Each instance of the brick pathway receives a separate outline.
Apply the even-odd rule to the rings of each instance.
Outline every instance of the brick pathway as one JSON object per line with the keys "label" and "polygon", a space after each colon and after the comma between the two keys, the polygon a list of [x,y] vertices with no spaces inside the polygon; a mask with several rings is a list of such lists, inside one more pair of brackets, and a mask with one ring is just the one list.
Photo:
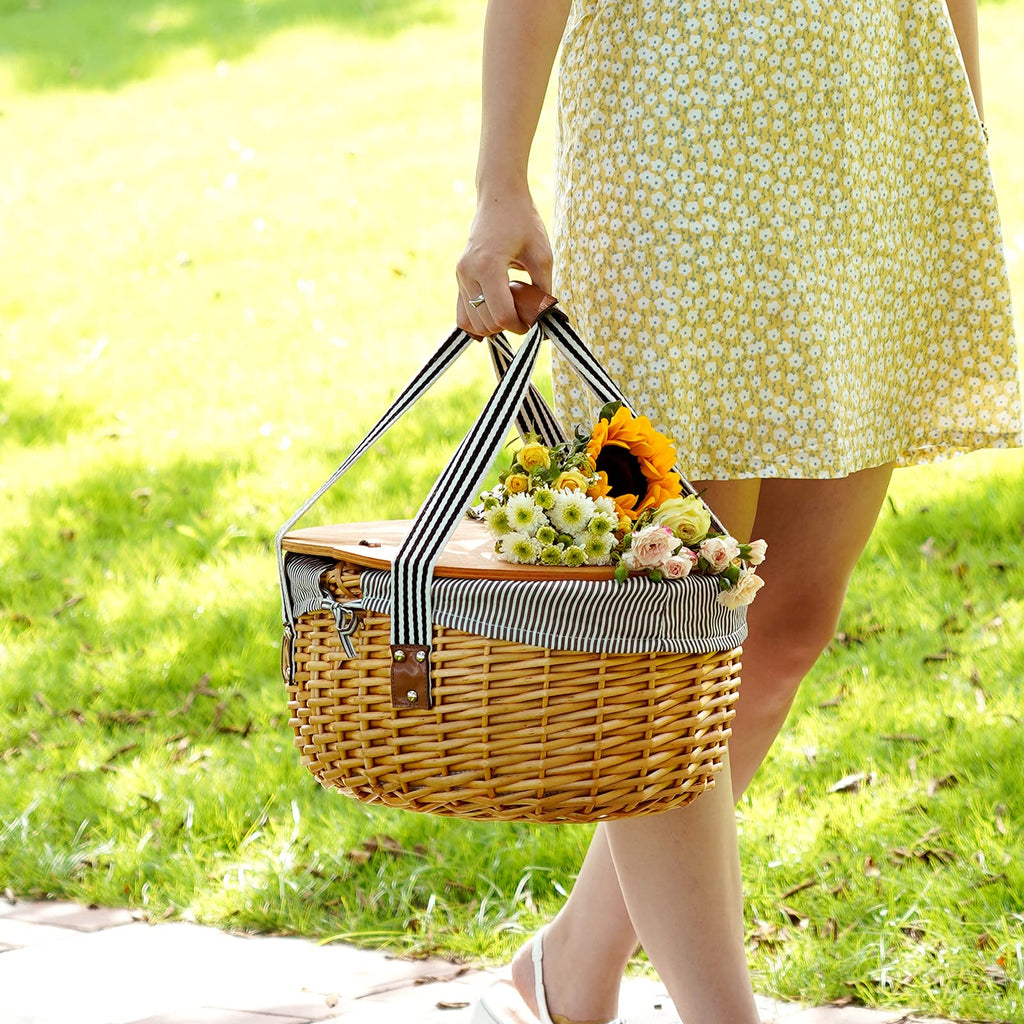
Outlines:
{"label": "brick pathway", "polygon": [[[306,939],[237,935],[186,923],[146,924],[126,910],[90,909],[72,903],[23,901],[13,903],[0,899],[0,1021],[4,1024],[309,1024],[322,1021],[340,1024],[468,1024],[470,1004],[484,987],[502,975],[437,959],[407,960],[339,944],[319,945]],[[917,1018],[849,1007],[808,1009],[761,999],[762,1019],[786,1024],[908,1024]],[[631,977],[624,982],[621,1009],[632,1024],[680,1024],[670,1002],[657,981]]]}

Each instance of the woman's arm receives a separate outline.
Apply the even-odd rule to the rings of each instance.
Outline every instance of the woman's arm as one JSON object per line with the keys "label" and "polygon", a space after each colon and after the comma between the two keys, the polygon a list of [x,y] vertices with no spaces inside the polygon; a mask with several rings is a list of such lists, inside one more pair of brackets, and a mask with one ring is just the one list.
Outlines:
{"label": "woman's arm", "polygon": [[946,0],[947,6],[977,108],[979,116],[984,121],[981,81],[977,12],[977,0]]}
{"label": "woman's arm", "polygon": [[[485,22],[483,57],[482,122],[477,172],[477,207],[466,248],[456,267],[459,286],[458,324],[478,336],[504,329],[519,331],[526,329],[516,314],[508,285],[509,267],[526,270],[537,285],[550,291],[551,254],[546,232],[534,206],[527,183],[529,155],[558,46],[566,24],[571,0],[489,0]],[[483,294],[485,303],[475,308],[468,301]]]}

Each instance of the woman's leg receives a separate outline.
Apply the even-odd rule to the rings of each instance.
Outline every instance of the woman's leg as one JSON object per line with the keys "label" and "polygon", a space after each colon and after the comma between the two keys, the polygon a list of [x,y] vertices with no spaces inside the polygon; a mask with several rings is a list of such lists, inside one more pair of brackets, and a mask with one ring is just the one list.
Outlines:
{"label": "woman's leg", "polygon": [[[732,793],[737,798],[752,778],[784,720],[799,683],[832,636],[853,567],[870,534],[887,487],[891,465],[868,469],[839,480],[764,480],[752,508],[749,481],[696,483],[731,531],[739,537],[762,537],[769,542],[769,554],[761,573],[767,582],[749,611],[750,635],[744,649],[741,696],[730,742]],[[615,1015],[619,976],[635,946],[635,935],[608,845],[607,826],[599,826],[571,896],[547,932],[548,991],[553,1009],[575,1020],[602,1020]],[[532,968],[525,948],[512,964],[518,988],[532,1007]],[[656,904],[664,917],[672,917],[662,889]],[[650,864],[640,869],[641,885],[649,876]],[[631,873],[624,862],[618,868]]]}
{"label": "woman's leg", "polygon": [[[606,836],[607,825],[599,825],[567,903],[545,933],[545,965],[553,965],[548,987],[550,1010],[574,1021],[605,1021],[615,1016],[622,973],[636,946],[636,938],[617,878]],[[742,541],[749,538],[757,506],[760,480],[750,479],[693,485],[699,490],[707,489],[704,495],[729,530]],[[533,969],[528,944],[519,951],[511,964],[514,984],[534,1014]],[[726,829],[735,831],[730,799]],[[730,879],[735,888],[739,899],[738,880]],[[680,888],[678,876],[672,888]]]}

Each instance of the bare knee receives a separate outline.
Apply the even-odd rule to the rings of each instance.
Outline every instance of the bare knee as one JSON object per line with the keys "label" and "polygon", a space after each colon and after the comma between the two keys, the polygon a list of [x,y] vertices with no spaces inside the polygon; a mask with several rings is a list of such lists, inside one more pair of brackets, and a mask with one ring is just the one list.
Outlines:
{"label": "bare knee", "polygon": [[814,611],[806,609],[794,614],[789,621],[760,622],[755,619],[751,623],[748,638],[744,645],[742,678],[745,696],[767,712],[773,713],[789,707],[801,682],[833,638],[837,615],[824,614],[820,608]]}

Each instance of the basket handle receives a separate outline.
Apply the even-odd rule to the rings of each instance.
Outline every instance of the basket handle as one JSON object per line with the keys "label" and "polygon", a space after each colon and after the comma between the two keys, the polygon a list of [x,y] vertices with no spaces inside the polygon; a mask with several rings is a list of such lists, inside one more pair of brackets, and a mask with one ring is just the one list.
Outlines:
{"label": "basket handle", "polygon": [[[431,707],[430,664],[432,629],[431,585],[434,566],[482,484],[527,396],[542,337],[546,336],[563,353],[602,403],[617,401],[631,409],[624,396],[560,311],[549,306],[539,317],[492,394],[482,412],[434,484],[391,564],[391,688],[394,707]],[[682,486],[690,494],[696,493],[690,483],[680,474]],[[717,530],[726,532],[714,513],[711,518]]]}
{"label": "basket handle", "polygon": [[[394,400],[387,410],[357,446],[320,487],[292,514],[275,535],[275,549],[277,558],[282,602],[282,616],[286,634],[294,633],[294,618],[284,562],[283,538],[323,496],[445,373],[472,343],[482,339],[457,328],[442,343]],[[531,385],[525,404],[525,411],[519,422],[520,432],[536,431],[550,443],[555,443],[562,435],[556,419],[539,391]],[[537,287],[520,282],[511,282],[511,288],[517,313],[524,322],[532,325],[541,312],[550,308],[558,301]],[[511,348],[502,334],[487,339],[496,373],[503,375],[512,361]]]}

